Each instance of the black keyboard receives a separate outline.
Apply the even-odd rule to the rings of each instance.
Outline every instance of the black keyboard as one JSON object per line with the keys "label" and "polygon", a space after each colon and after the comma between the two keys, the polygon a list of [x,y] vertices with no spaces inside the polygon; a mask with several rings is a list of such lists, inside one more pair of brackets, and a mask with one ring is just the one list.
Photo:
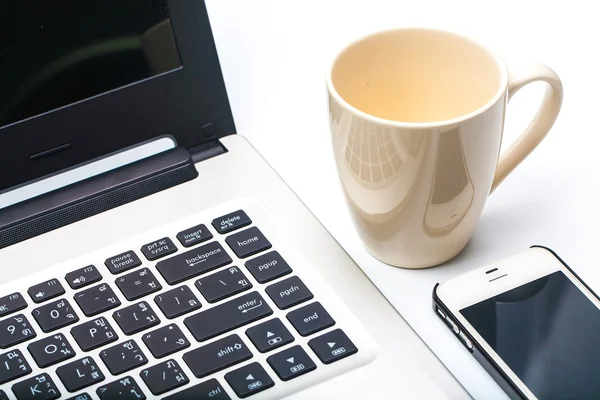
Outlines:
{"label": "black keyboard", "polygon": [[0,397],[27,400],[76,399],[137,400],[149,398],[166,398],[170,400],[246,398],[266,391],[286,395],[286,382],[317,374],[329,365],[359,352],[358,346],[350,338],[353,330],[339,321],[344,318],[327,308],[327,296],[319,295],[303,275],[269,239],[244,211],[239,210],[210,221],[195,221],[176,232],[165,232],[154,239],[119,249],[113,254],[104,254],[99,263],[91,260],[67,271],[59,268],[49,279],[27,279],[27,287],[15,287],[0,296]]}

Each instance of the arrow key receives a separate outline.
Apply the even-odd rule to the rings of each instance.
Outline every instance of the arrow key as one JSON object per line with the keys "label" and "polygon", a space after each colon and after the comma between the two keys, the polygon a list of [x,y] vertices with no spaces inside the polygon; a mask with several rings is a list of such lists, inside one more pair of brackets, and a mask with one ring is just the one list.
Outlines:
{"label": "arrow key", "polygon": [[308,343],[311,348],[323,363],[329,364],[356,353],[358,349],[348,337],[341,329],[337,329],[310,340]]}
{"label": "arrow key", "polygon": [[295,378],[316,369],[316,365],[315,364],[299,344],[267,358],[267,361],[280,378],[285,381]]}
{"label": "arrow key", "polygon": [[294,337],[280,320],[275,318],[250,328],[246,330],[246,334],[261,353],[264,353],[280,347],[294,341]]}
{"label": "arrow key", "polygon": [[244,398],[252,395],[274,386],[274,383],[268,374],[258,362],[255,362],[225,374],[225,378],[239,397]]}
{"label": "arrow key", "polygon": [[53,400],[59,398],[61,394],[49,375],[46,372],[18,383],[12,386],[12,390],[18,400]]}

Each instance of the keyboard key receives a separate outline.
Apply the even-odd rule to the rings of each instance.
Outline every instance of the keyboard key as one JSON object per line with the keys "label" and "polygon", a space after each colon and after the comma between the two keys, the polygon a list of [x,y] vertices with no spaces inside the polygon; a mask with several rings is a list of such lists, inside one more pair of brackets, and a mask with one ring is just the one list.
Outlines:
{"label": "keyboard key", "polygon": [[117,375],[148,363],[147,359],[137,344],[133,339],[104,350],[100,352],[100,356],[106,366],[113,375]]}
{"label": "keyboard key", "polygon": [[20,350],[17,349],[0,355],[0,385],[31,373],[32,370]]}
{"label": "keyboard key", "polygon": [[25,316],[21,314],[6,319],[0,322],[0,348],[4,349],[31,339],[36,337],[36,333]]}
{"label": "keyboard key", "polygon": [[207,345],[188,352],[183,355],[184,360],[196,377],[201,378],[251,358],[252,354],[239,336],[234,334],[218,340]]}
{"label": "keyboard key", "polygon": [[273,355],[267,358],[267,361],[280,378],[285,381],[295,378],[316,369],[316,365],[315,364],[304,350],[300,346],[296,345],[281,352]]}
{"label": "keyboard key", "polygon": [[225,374],[225,378],[237,395],[241,398],[248,397],[274,386],[274,382],[260,364],[255,362]]}
{"label": "keyboard key", "polygon": [[190,346],[190,344],[181,330],[176,324],[171,324],[148,333],[144,335],[142,339],[155,358],[161,358],[179,351]]}
{"label": "keyboard key", "polygon": [[32,343],[28,345],[28,349],[37,364],[40,368],[44,368],[66,360],[75,356],[75,352],[68,341],[62,333],[58,333]]}
{"label": "keyboard key", "polygon": [[311,299],[315,296],[310,291],[301,280],[297,276],[293,276],[272,285],[266,288],[266,292],[280,309],[286,309]]}
{"label": "keyboard key", "polygon": [[190,382],[189,380],[178,364],[175,360],[170,360],[140,371],[140,375],[150,390],[155,395],[159,395],[182,386]]}
{"label": "keyboard key", "polygon": [[0,317],[3,317],[23,309],[27,307],[27,303],[21,294],[17,292],[7,296],[0,297]]}
{"label": "keyboard key", "polygon": [[113,317],[123,331],[127,335],[131,335],[151,327],[159,324],[160,320],[154,312],[147,302],[143,301],[134,305],[124,308],[113,313]]}
{"label": "keyboard key", "polygon": [[96,391],[97,394],[101,400],[144,400],[147,398],[134,379],[129,375],[118,380],[99,387]]}
{"label": "keyboard key", "polygon": [[247,279],[240,269],[234,266],[215,273],[206,277],[199,279],[196,283],[197,288],[209,303],[213,303],[241,292],[249,289],[253,286]]}
{"label": "keyboard key", "polygon": [[324,364],[329,364],[356,353],[358,350],[354,344],[341,329],[337,329],[310,340],[308,343],[311,348]]}
{"label": "keyboard key", "polygon": [[287,318],[298,332],[303,336],[307,336],[327,328],[334,325],[336,323],[329,314],[322,306],[319,302],[316,302],[290,312],[287,314]]}
{"label": "keyboard key", "polygon": [[165,238],[146,244],[141,248],[141,250],[145,257],[150,261],[158,259],[174,253],[177,251],[177,248],[171,240],[167,236]]}
{"label": "keyboard key", "polygon": [[90,317],[119,306],[121,303],[110,286],[109,286],[104,283],[99,285],[89,288],[78,293],[74,296],[74,298],[86,316]]}
{"label": "keyboard key", "polygon": [[139,266],[143,263],[141,261],[136,253],[131,250],[112,257],[106,260],[105,264],[109,270],[113,274],[118,274]]}
{"label": "keyboard key", "polygon": [[67,390],[71,393],[81,389],[100,382],[106,379],[91,356],[63,365],[55,371]]}
{"label": "keyboard key", "polygon": [[197,341],[203,341],[267,316],[273,313],[272,309],[266,303],[258,292],[252,292],[186,318],[184,322]]}
{"label": "keyboard key", "polygon": [[172,319],[190,312],[194,310],[199,309],[201,305],[194,293],[185,285],[155,296],[154,300],[167,319]]}
{"label": "keyboard key", "polygon": [[196,244],[198,244],[213,238],[213,236],[204,224],[201,224],[194,227],[185,230],[177,234],[177,238],[184,247],[190,247]]}
{"label": "keyboard key", "polygon": [[71,329],[71,333],[80,347],[84,351],[89,351],[118,340],[118,336],[113,329],[109,322],[103,317],[99,317],[99,318],[86,322]]}
{"label": "keyboard key", "polygon": [[56,279],[52,279],[33,286],[28,289],[28,293],[32,299],[36,303],[40,303],[45,301],[59,296],[65,293],[65,291],[61,283]]}
{"label": "keyboard key", "polygon": [[246,330],[246,334],[261,353],[264,353],[277,348],[294,341],[294,337],[279,319],[273,319],[250,328]]}
{"label": "keyboard key", "polygon": [[236,211],[213,220],[212,224],[219,234],[224,234],[235,230],[248,225],[252,223],[252,222],[245,212],[241,210]]}
{"label": "keyboard key", "polygon": [[82,268],[76,270],[66,274],[65,279],[72,289],[76,290],[101,280],[102,276],[94,265],[89,265],[89,266]]}
{"label": "keyboard key", "polygon": [[53,400],[58,398],[62,395],[51,378],[46,372],[33,377],[13,385],[12,390],[18,400]]}
{"label": "keyboard key", "polygon": [[69,400],[92,400],[92,398],[88,393],[84,392],[85,393],[81,393],[68,398],[66,399]]}
{"label": "keyboard key", "polygon": [[151,271],[147,268],[143,268],[116,279],[116,283],[119,288],[128,301],[132,301],[162,289],[162,287]]}
{"label": "keyboard key", "polygon": [[8,396],[6,394],[4,391],[0,389],[0,400],[9,400]]}
{"label": "keyboard key", "polygon": [[292,272],[292,270],[285,260],[281,256],[277,251],[272,251],[268,253],[247,261],[245,265],[259,283],[265,283],[288,274]]}
{"label": "keyboard key", "polygon": [[79,318],[76,313],[72,308],[68,301],[64,299],[61,299],[45,305],[33,310],[32,314],[37,322],[40,326],[43,332],[49,332],[77,322]]}
{"label": "keyboard key", "polygon": [[215,379],[211,379],[204,382],[190,387],[182,391],[169,396],[162,400],[231,400],[230,396],[226,392],[222,385]]}
{"label": "keyboard key", "polygon": [[232,262],[232,260],[223,248],[219,242],[212,242],[207,244],[156,263],[156,267],[166,281],[172,285],[199,275],[228,264]]}
{"label": "keyboard key", "polygon": [[226,242],[239,258],[245,258],[268,249],[272,247],[271,243],[264,236],[257,227],[253,227],[227,237]]}

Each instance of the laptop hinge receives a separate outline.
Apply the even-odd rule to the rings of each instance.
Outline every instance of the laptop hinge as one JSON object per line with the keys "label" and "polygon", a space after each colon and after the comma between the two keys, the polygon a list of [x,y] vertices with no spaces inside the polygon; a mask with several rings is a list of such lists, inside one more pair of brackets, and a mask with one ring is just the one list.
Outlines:
{"label": "laptop hinge", "polygon": [[191,180],[199,176],[194,164],[196,158],[205,159],[225,151],[218,141],[221,151],[215,144],[195,152],[193,157],[185,148],[178,147],[81,181],[0,210],[0,249],[125,204]]}
{"label": "laptop hinge", "polygon": [[198,146],[188,149],[194,163],[200,162],[227,152],[227,150],[219,140],[214,140],[202,144]]}

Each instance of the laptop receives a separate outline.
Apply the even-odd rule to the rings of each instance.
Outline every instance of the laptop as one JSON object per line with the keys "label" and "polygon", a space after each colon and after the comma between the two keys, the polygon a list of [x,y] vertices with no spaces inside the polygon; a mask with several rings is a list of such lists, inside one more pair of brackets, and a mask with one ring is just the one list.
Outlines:
{"label": "laptop", "polygon": [[353,399],[409,397],[438,398],[445,396],[438,384],[455,394],[464,392],[368,279],[272,169],[242,136],[237,134],[205,4],[202,0],[40,1],[4,0],[0,5],[0,195],[4,205],[0,213],[0,399],[38,400],[67,399],[135,400],[144,399]]}

